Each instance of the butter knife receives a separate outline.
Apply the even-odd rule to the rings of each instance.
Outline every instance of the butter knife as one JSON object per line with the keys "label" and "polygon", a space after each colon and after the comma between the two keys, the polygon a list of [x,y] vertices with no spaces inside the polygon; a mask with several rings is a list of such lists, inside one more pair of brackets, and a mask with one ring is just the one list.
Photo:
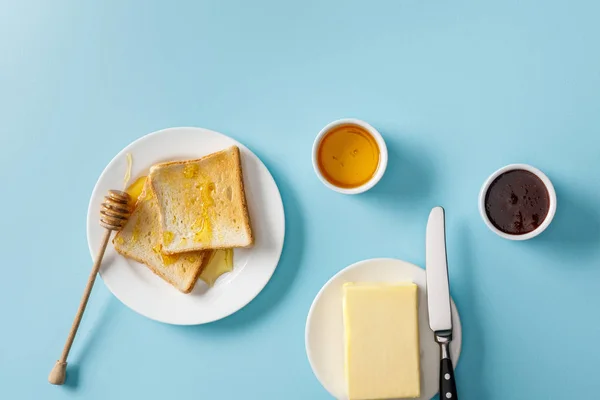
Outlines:
{"label": "butter knife", "polygon": [[429,216],[426,233],[426,261],[427,295],[430,327],[434,333],[435,339],[440,346],[440,366],[439,387],[440,399],[458,399],[452,362],[450,356],[450,343],[452,339],[452,323],[446,251],[445,230],[445,213],[443,207],[434,207]]}

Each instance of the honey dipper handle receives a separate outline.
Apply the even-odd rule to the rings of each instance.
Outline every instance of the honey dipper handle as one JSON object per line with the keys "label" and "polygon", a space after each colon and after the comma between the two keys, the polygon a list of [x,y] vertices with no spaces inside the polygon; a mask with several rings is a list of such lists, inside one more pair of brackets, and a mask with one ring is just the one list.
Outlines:
{"label": "honey dipper handle", "polygon": [[51,372],[48,379],[51,384],[58,385],[62,385],[65,380],[66,374],[67,358],[79,326],[94,284],[100,266],[111,235],[111,230],[106,229],[101,243],[101,247],[96,257],[96,259],[89,277],[78,309],[70,331],[60,358],[56,363]]}

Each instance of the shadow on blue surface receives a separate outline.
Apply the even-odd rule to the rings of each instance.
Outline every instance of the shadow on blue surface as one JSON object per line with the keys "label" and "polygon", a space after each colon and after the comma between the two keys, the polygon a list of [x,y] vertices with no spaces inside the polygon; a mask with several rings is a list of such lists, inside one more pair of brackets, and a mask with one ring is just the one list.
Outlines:
{"label": "shadow on blue surface", "polygon": [[418,204],[429,197],[435,182],[436,173],[434,169],[434,165],[425,149],[419,148],[408,140],[402,141],[397,138],[401,135],[382,132],[388,149],[388,164],[386,172],[379,183],[371,190],[364,194],[365,198],[393,206],[399,206],[408,204]]}
{"label": "shadow on blue surface", "polygon": [[[87,360],[96,352],[106,347],[101,342],[106,335],[106,333],[112,329],[115,322],[118,318],[116,316],[124,306],[120,304],[118,300],[111,296],[107,301],[93,325],[90,329],[87,336],[81,338],[81,332],[75,340],[72,354],[69,356],[66,379],[63,387],[67,390],[72,391],[77,391],[82,385],[81,377],[86,374],[80,374],[80,366],[85,366],[88,362]],[[84,340],[78,344],[78,338]]]}
{"label": "shadow on blue surface", "polygon": [[577,267],[586,263],[576,261],[582,261],[590,259],[600,251],[600,211],[598,207],[600,200],[591,198],[585,194],[585,191],[577,187],[566,185],[562,182],[554,182],[557,195],[557,211],[554,219],[545,232],[531,241],[532,247],[569,262],[569,266]]}
{"label": "shadow on blue surface", "polygon": [[80,385],[80,374],[79,372],[80,368],[78,364],[73,364],[69,363],[67,367],[67,376],[65,382],[63,386],[67,390],[77,391],[77,390]]}
{"label": "shadow on blue surface", "polygon": [[[461,355],[457,367],[457,386],[459,397],[461,397],[461,382],[468,382],[468,398],[479,399],[486,399],[491,398],[487,392],[483,374],[483,361],[485,357],[485,337],[482,327],[478,324],[484,320],[480,308],[481,295],[477,293],[478,287],[476,278],[477,270],[473,256],[474,243],[472,233],[465,222],[457,233],[460,238],[458,252],[462,274],[462,278],[460,282],[461,303],[457,304],[460,313],[463,335]],[[462,397],[467,397],[464,391]],[[468,372],[468,378],[464,377]]]}

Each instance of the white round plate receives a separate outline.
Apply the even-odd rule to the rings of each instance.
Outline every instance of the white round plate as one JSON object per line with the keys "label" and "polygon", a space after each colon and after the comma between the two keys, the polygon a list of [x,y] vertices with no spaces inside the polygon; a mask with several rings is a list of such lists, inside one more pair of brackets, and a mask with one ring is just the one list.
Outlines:
{"label": "white round plate", "polygon": [[[347,399],[344,369],[344,331],[342,305],[342,286],[348,282],[385,282],[390,283],[411,281],[418,285],[419,293],[419,320],[421,364],[421,400],[430,400],[438,391],[439,365],[439,345],[435,342],[433,334],[428,325],[428,318],[425,270],[404,261],[393,259],[371,259],[356,263],[340,271],[324,285],[313,302],[306,321],[305,342],[307,355],[314,374],[327,391],[337,399]],[[452,360],[455,368],[461,351],[462,333],[459,316],[455,305],[452,300],[453,340],[450,347]]]}
{"label": "white round plate", "polygon": [[243,145],[224,135],[207,129],[183,127],[166,129],[149,134],[133,142],[124,149],[110,162],[101,175],[93,191],[89,206],[87,220],[87,231],[88,243],[92,257],[96,256],[104,229],[99,224],[99,212],[101,202],[110,189],[121,189],[127,168],[127,153],[132,154],[133,164],[130,183],[140,176],[146,175],[153,164],[166,161],[198,158],[234,145],[240,148],[245,191],[255,243],[250,249],[234,249],[234,270],[220,277],[212,288],[208,288],[200,279],[191,294],[183,294],[154,274],[146,266],[120,256],[109,243],[100,272],[101,277],[111,292],[121,301],[133,310],[149,318],[170,324],[187,325],[203,324],[226,317],[248,304],[266,285],[278,264],[284,242],[285,222],[282,200],[274,179],[259,158]]}

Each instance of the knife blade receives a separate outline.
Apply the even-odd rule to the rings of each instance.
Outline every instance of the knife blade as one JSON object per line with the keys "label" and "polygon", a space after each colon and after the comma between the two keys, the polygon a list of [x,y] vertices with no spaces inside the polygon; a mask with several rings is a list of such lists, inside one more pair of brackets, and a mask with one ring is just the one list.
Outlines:
{"label": "knife blade", "polygon": [[446,251],[445,228],[445,213],[443,207],[434,207],[429,216],[426,233],[426,266],[427,292],[430,328],[435,332],[452,330],[452,326]]}
{"label": "knife blade", "polygon": [[426,271],[429,324],[434,334],[436,342],[440,345],[440,360],[439,391],[441,399],[458,399],[453,367],[450,355],[450,343],[452,339],[452,322],[446,250],[445,227],[445,210],[441,207],[434,207],[429,216],[426,233]]}

